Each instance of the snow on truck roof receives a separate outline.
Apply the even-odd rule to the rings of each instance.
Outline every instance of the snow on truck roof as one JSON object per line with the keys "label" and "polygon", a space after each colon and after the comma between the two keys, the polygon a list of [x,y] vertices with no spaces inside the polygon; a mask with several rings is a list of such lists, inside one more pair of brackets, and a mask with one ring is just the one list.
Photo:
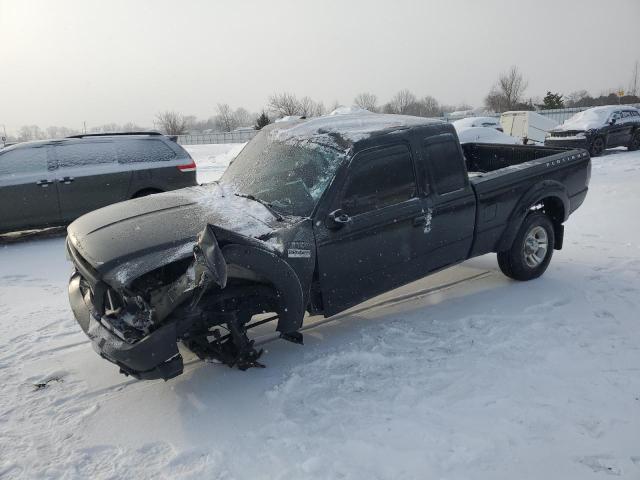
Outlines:
{"label": "snow on truck roof", "polygon": [[377,114],[366,111],[356,113],[336,114],[304,120],[296,120],[274,124],[270,131],[277,140],[285,141],[290,140],[318,140],[338,136],[350,144],[366,139],[375,133],[399,130],[414,126],[441,124],[446,122],[435,119],[402,115],[388,114]]}

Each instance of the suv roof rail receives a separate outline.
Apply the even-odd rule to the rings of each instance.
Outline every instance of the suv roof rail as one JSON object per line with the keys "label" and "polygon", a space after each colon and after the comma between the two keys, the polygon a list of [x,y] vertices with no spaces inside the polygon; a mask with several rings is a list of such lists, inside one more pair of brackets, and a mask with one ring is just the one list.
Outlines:
{"label": "suv roof rail", "polygon": [[163,134],[159,132],[153,131],[138,131],[134,132],[127,132],[105,133],[96,133],[82,134],[72,135],[65,138],[79,138],[89,137],[112,136],[125,136],[142,135],[159,136],[163,136]]}

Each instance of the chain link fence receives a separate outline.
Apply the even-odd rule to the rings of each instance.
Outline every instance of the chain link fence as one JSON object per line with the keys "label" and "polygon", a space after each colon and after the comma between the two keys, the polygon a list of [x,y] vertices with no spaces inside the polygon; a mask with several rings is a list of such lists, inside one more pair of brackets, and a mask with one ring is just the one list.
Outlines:
{"label": "chain link fence", "polygon": [[258,132],[257,130],[242,130],[244,131],[222,132],[218,132],[206,134],[178,135],[178,143],[182,145],[211,144],[240,143],[245,143],[252,139]]}

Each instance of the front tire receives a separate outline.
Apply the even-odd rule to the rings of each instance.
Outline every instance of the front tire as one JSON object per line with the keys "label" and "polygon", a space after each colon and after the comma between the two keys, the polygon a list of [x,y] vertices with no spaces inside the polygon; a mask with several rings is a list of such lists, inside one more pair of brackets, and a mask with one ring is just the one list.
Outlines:
{"label": "front tire", "polygon": [[555,240],[553,223],[546,214],[539,212],[528,214],[519,230],[510,249],[497,254],[499,267],[506,276],[519,281],[525,281],[537,278],[545,272],[552,258]]}
{"label": "front tire", "polygon": [[601,155],[604,151],[606,147],[605,140],[603,136],[597,136],[593,141],[590,147],[589,152],[591,157],[596,157]]}
{"label": "front tire", "polygon": [[628,151],[635,151],[639,149],[640,149],[640,129],[639,129],[635,131],[629,144],[627,147]]}

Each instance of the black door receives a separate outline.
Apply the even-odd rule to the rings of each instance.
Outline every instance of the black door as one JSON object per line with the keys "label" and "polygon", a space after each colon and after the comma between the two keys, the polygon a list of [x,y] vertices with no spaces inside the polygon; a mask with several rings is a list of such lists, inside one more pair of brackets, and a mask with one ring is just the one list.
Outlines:
{"label": "black door", "polygon": [[430,239],[427,214],[424,201],[419,196],[410,148],[404,143],[367,150],[359,153],[352,159],[347,177],[343,185],[338,188],[332,204],[333,214],[339,221],[338,226],[329,219],[320,219],[314,224],[318,249],[318,263],[325,315],[331,315],[363,301],[373,296],[401,285],[424,275],[415,259],[428,251]]}
{"label": "black door", "polygon": [[126,200],[131,176],[130,168],[125,165],[119,164],[114,142],[109,139],[97,139],[95,140],[85,140],[69,141],[56,145],[53,149],[58,168],[57,172],[61,214],[64,221],[72,221],[85,213],[110,204]]}
{"label": "black door", "polygon": [[61,219],[58,200],[55,166],[49,159],[48,153],[49,147],[45,145],[23,147],[8,149],[0,152],[0,232],[15,231],[22,229],[43,227],[62,223]]}
{"label": "black door", "polygon": [[472,243],[475,226],[476,198],[469,181],[463,154],[460,144],[452,134],[447,133],[427,137],[422,140],[422,150],[418,167],[418,174],[422,190],[428,191],[431,237],[431,249],[427,258],[426,271],[432,271],[465,260],[469,254]]}
{"label": "black door", "polygon": [[634,110],[623,110],[621,115],[621,119],[618,121],[620,125],[620,131],[619,146],[628,146],[631,141],[632,136],[634,129],[638,126],[640,118],[638,116],[638,112]]}
{"label": "black door", "polygon": [[628,143],[627,136],[627,131],[630,130],[630,125],[624,124],[622,111],[614,111],[609,118],[609,123],[607,139],[607,147],[609,148],[626,145]]}

